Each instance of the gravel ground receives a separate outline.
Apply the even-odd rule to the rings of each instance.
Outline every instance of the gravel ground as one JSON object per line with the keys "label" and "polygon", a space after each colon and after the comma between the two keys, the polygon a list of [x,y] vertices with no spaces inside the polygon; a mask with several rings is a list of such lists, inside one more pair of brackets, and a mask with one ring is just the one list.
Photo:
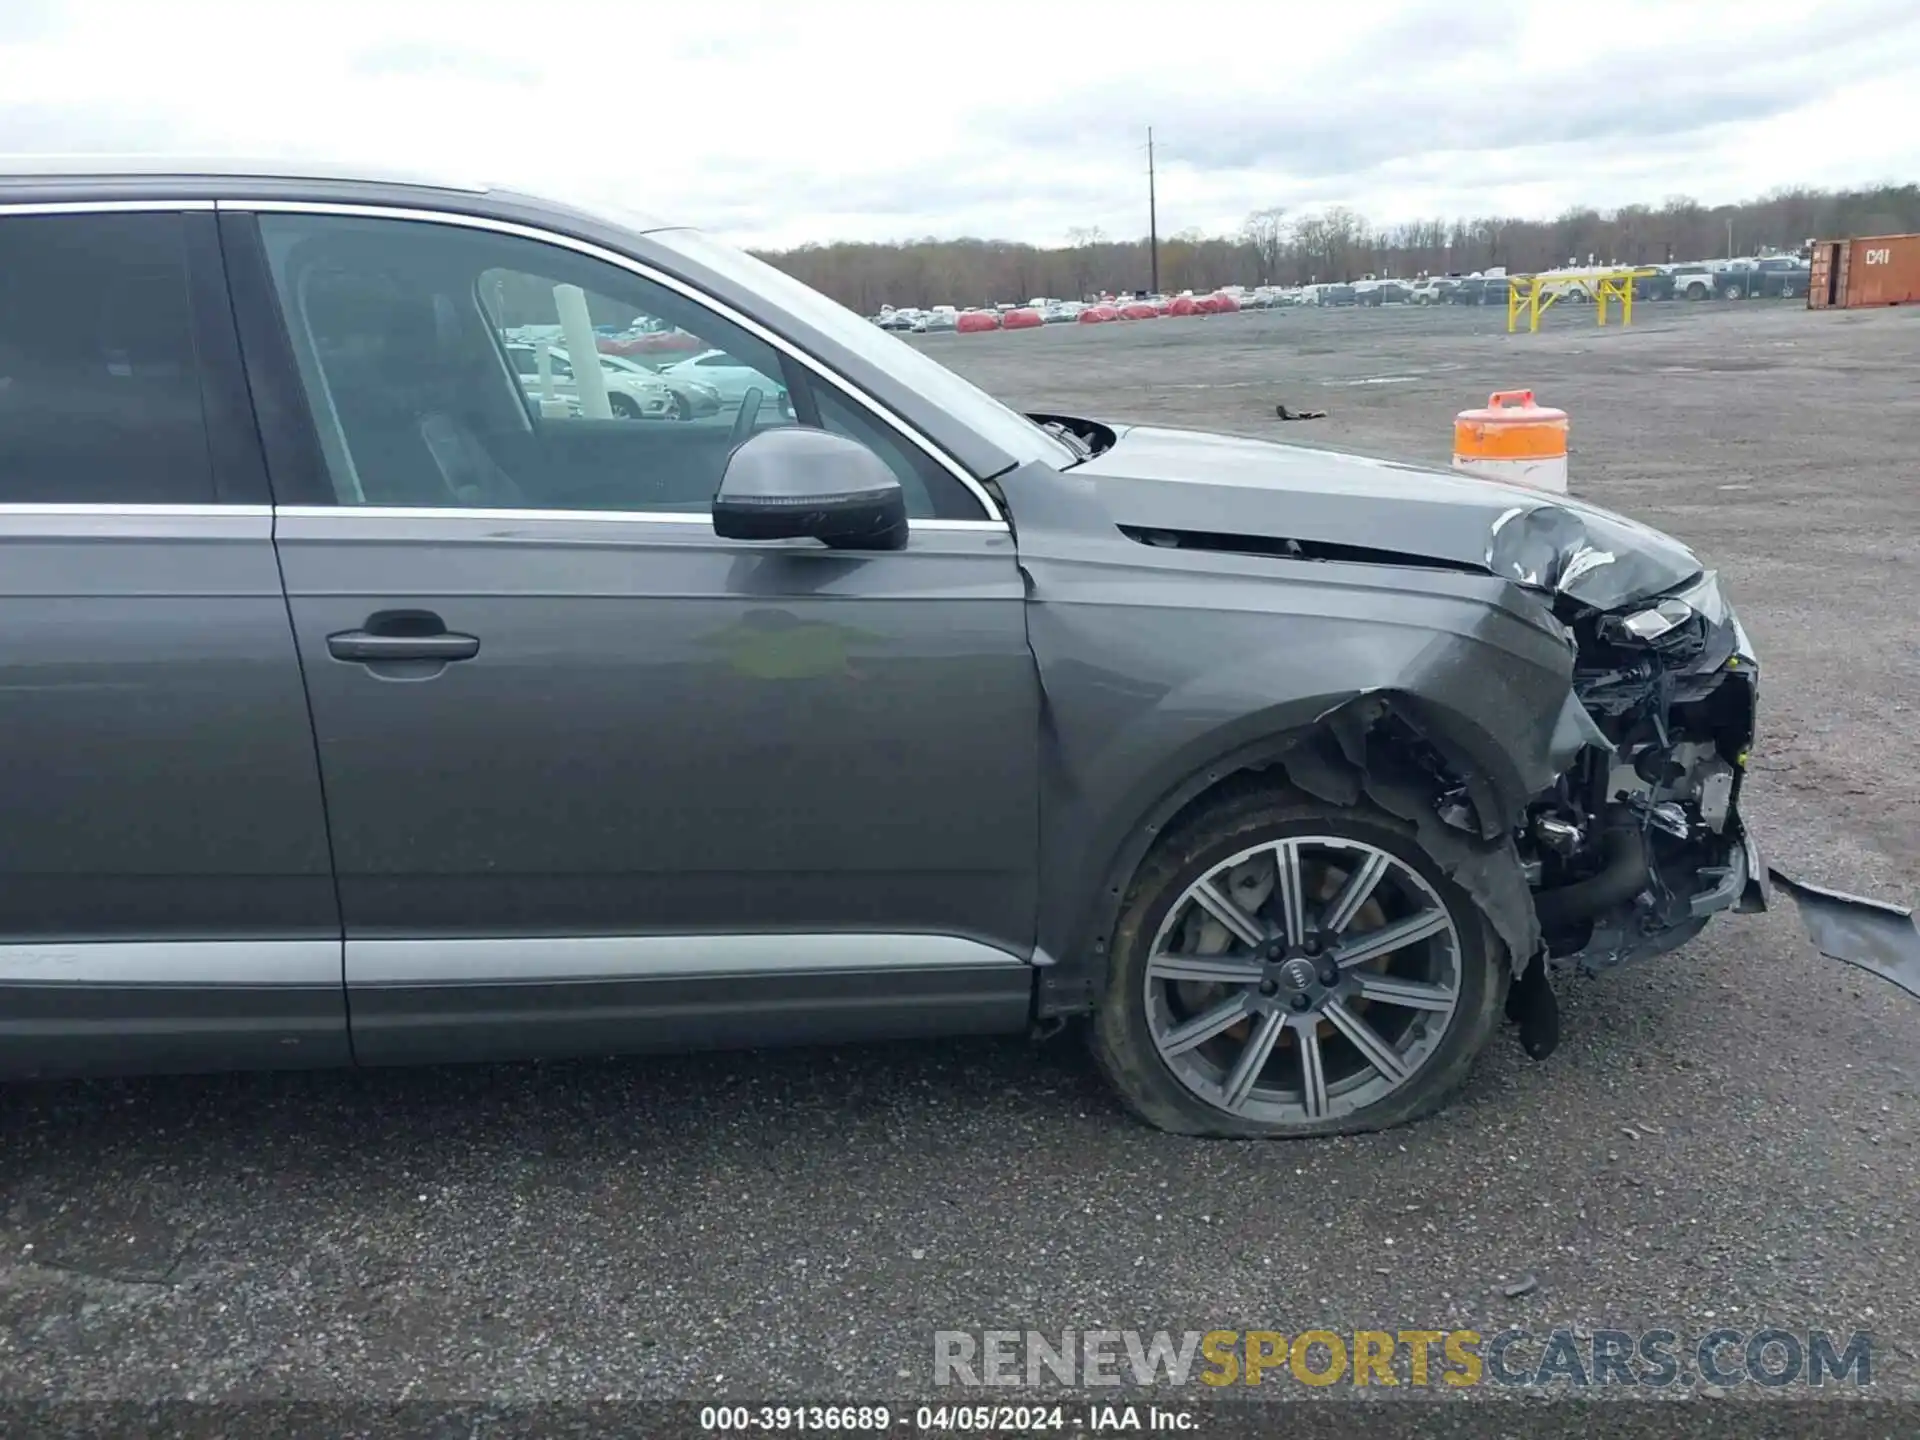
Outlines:
{"label": "gravel ground", "polygon": [[[1454,1107],[1411,1129],[1360,1139],[1275,1146],[1185,1142],[1143,1130],[1108,1097],[1075,1038],[388,1073],[249,1076],[13,1087],[0,1096],[0,1397],[871,1398],[928,1395],[935,1329],[1615,1327],[1871,1329],[1876,1392],[1920,1394],[1920,1248],[1907,1226],[1920,1194],[1920,1003],[1809,952],[1791,911],[1720,920],[1682,954],[1563,990],[1563,1048],[1542,1065],[1501,1036]],[[1919,472],[1908,449],[1920,370],[1920,313],[1822,314],[1755,304],[1651,307],[1629,332],[1556,310],[1541,335],[1507,337],[1497,311],[1289,312],[926,340],[926,348],[1011,401],[1445,461],[1453,412],[1520,383],[1573,413],[1575,491],[1680,533],[1723,571],[1764,660],[1763,731],[1746,803],[1769,858],[1814,880],[1895,898],[1920,896],[1920,777],[1912,767]],[[1278,423],[1275,402],[1330,410],[1321,422]]]}

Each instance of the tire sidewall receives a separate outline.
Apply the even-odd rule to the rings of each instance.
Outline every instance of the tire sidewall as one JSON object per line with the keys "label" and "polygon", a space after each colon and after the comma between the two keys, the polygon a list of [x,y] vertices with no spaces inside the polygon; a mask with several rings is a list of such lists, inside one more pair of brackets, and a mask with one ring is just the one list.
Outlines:
{"label": "tire sidewall", "polygon": [[[1405,827],[1366,811],[1297,804],[1236,811],[1183,842],[1170,838],[1157,866],[1152,858],[1142,867],[1145,884],[1129,897],[1116,928],[1107,992],[1095,1016],[1095,1048],[1123,1093],[1148,1122],[1180,1133],[1237,1137],[1301,1137],[1372,1131],[1403,1123],[1436,1109],[1459,1084],[1491,1034],[1508,986],[1504,957],[1473,900],[1441,871]],[[1446,906],[1458,936],[1460,992],[1448,1031],[1411,1081],[1364,1110],[1311,1125],[1280,1128],[1220,1111],[1191,1091],[1162,1059],[1148,1026],[1145,998],[1147,958],[1164,917],[1190,884],[1233,855],[1264,842],[1313,835],[1352,839],[1384,850],[1416,872]]]}

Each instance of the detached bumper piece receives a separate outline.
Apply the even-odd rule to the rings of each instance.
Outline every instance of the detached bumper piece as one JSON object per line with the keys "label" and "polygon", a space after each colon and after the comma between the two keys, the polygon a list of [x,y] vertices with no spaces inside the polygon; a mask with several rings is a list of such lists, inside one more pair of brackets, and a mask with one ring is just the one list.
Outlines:
{"label": "detached bumper piece", "polygon": [[1772,867],[1767,868],[1773,884],[1793,897],[1813,944],[1823,956],[1862,968],[1920,999],[1920,932],[1911,909],[1801,882]]}

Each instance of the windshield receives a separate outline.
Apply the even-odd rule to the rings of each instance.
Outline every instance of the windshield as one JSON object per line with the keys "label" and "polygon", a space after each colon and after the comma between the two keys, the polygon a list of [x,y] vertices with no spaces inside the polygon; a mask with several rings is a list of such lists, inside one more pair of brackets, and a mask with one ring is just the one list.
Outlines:
{"label": "windshield", "polygon": [[1012,455],[1064,467],[1082,458],[1079,451],[905,342],[774,267],[694,230],[653,231],[649,239],[746,286],[899,380]]}

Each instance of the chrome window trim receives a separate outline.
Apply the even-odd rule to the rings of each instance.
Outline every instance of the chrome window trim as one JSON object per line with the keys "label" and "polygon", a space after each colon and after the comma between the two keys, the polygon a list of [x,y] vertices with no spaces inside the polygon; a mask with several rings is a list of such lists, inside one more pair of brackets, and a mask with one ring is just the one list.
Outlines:
{"label": "chrome window trim", "polygon": [[[351,518],[360,521],[384,518],[409,520],[450,518],[512,522],[573,521],[712,525],[707,513],[558,509],[494,509],[453,507],[313,506],[271,506],[248,504],[223,504],[0,502],[0,517],[140,518],[295,519]],[[1009,534],[1005,522],[984,520],[918,519],[910,521],[911,529],[938,532]]]}
{"label": "chrome window trim", "polygon": [[1029,960],[965,937],[935,934],[777,933],[390,939],[346,940],[345,975],[347,986],[458,985],[560,983],[576,980],[663,980],[717,977],[994,969],[1014,971],[1031,969]]}
{"label": "chrome window trim", "polygon": [[10,202],[0,198],[0,217],[12,215],[50,215],[67,214],[211,211],[217,209],[217,201],[195,199],[140,199],[38,202]]}
{"label": "chrome window trim", "polygon": [[619,252],[538,227],[450,210],[420,209],[367,203],[256,199],[222,199],[211,203],[219,210],[246,213],[319,214],[440,224],[487,231],[560,247],[627,271],[668,289],[724,318],[765,342],[897,430],[973,494],[988,522],[1006,523],[996,503],[977,479],[902,417],[809,354],[756,321],[700,289]]}
{"label": "chrome window trim", "polygon": [[[351,518],[359,522],[382,518],[408,520],[457,519],[508,523],[574,521],[622,524],[660,523],[711,527],[711,515],[703,512],[669,511],[630,511],[579,509],[498,509],[461,507],[363,506],[298,506],[277,506],[274,513],[285,519],[316,519]],[[1006,522],[988,520],[916,519],[908,523],[913,531],[1010,534]]]}
{"label": "chrome window trim", "polygon": [[283,987],[340,987],[344,965],[342,940],[305,940],[184,941],[0,943],[0,986]]}
{"label": "chrome window trim", "polygon": [[0,515],[100,517],[125,516],[132,518],[163,517],[271,518],[274,512],[271,506],[247,504],[223,505],[219,504],[117,503],[0,502]]}

